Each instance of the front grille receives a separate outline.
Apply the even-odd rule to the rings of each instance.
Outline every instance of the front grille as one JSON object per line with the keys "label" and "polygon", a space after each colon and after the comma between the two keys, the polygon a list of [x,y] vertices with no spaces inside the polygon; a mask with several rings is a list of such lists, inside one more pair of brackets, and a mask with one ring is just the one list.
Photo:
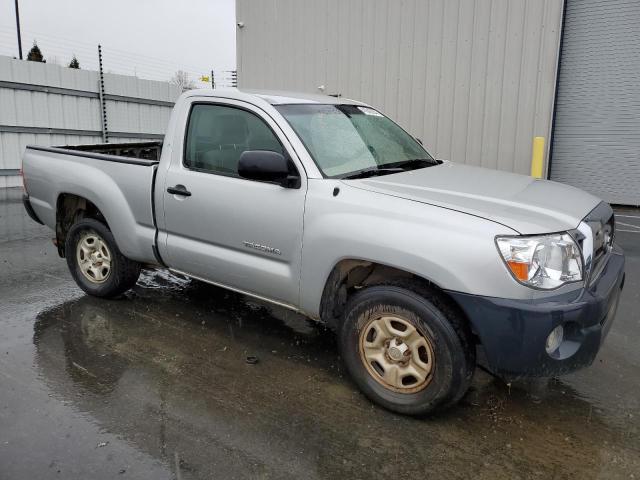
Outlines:
{"label": "front grille", "polygon": [[615,218],[612,208],[607,203],[601,202],[598,206],[587,215],[583,221],[589,226],[592,232],[593,244],[593,254],[589,277],[590,281],[597,279],[605,265],[609,254],[613,246],[615,231]]}

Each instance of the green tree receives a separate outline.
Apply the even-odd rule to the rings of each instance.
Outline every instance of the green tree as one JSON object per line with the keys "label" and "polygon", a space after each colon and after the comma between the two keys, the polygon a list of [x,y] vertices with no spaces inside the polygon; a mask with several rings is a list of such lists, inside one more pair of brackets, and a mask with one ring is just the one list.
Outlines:
{"label": "green tree", "polygon": [[38,46],[36,41],[35,40],[33,46],[31,49],[28,53],[27,57],[27,61],[33,61],[37,62],[46,63],[46,61],[43,56]]}
{"label": "green tree", "polygon": [[78,61],[75,55],[74,55],[71,61],[68,66],[68,68],[76,69],[80,69],[80,66]]}

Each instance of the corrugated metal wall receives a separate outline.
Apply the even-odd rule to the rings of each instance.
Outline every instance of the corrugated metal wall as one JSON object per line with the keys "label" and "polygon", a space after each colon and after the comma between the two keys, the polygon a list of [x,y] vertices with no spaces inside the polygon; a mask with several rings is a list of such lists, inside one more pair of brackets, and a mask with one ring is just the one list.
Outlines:
{"label": "corrugated metal wall", "polygon": [[240,87],[314,91],[324,84],[325,93],[343,95],[373,104],[423,140],[427,148],[439,158],[529,174],[533,136],[549,137],[552,117],[563,2],[556,0],[237,0],[237,21],[245,24],[237,30],[237,62]]}
{"label": "corrugated metal wall", "polygon": [[[54,145],[101,143],[101,107],[98,95],[98,73],[94,71],[75,70],[55,65],[15,60],[9,57],[0,56],[0,172],[20,168],[20,159],[26,144]],[[174,102],[180,93],[178,88],[166,82],[151,81],[123,75],[105,74],[105,86],[108,129],[111,133],[109,142],[130,142],[148,139],[164,134]],[[0,175],[0,187],[20,185],[20,178]],[[30,127],[32,131],[25,133],[14,127]],[[54,129],[53,134],[39,129]],[[56,89],[68,89],[76,92],[62,91]],[[58,129],[69,130],[62,134]],[[45,92],[42,86],[50,87]]]}
{"label": "corrugated metal wall", "polygon": [[636,0],[567,0],[561,64],[559,77],[551,175],[552,179],[570,184],[588,191],[611,203],[634,205],[640,205],[640,3]]}

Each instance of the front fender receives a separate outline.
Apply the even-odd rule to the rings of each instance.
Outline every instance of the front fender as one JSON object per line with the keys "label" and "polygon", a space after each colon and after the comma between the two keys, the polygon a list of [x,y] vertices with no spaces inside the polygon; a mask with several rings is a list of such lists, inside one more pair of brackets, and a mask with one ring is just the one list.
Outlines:
{"label": "front fender", "polygon": [[[499,256],[494,243],[495,235],[514,234],[513,230],[495,222],[460,212],[348,186],[342,182],[329,180],[310,180],[305,213],[300,302],[302,310],[315,317],[319,316],[321,299],[324,286],[334,266],[344,259],[364,260],[385,265],[411,273],[430,281],[444,289],[507,298],[531,299],[531,289],[523,287],[512,280]],[[331,195],[335,187],[341,189],[337,196]]]}

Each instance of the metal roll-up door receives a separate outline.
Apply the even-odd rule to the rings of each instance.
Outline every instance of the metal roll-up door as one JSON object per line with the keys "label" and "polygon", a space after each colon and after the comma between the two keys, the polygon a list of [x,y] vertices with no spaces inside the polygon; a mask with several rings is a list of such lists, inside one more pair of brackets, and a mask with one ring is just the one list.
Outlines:
{"label": "metal roll-up door", "polygon": [[550,173],[551,179],[579,187],[615,204],[640,205],[640,0],[566,0],[566,4],[557,96]]}

